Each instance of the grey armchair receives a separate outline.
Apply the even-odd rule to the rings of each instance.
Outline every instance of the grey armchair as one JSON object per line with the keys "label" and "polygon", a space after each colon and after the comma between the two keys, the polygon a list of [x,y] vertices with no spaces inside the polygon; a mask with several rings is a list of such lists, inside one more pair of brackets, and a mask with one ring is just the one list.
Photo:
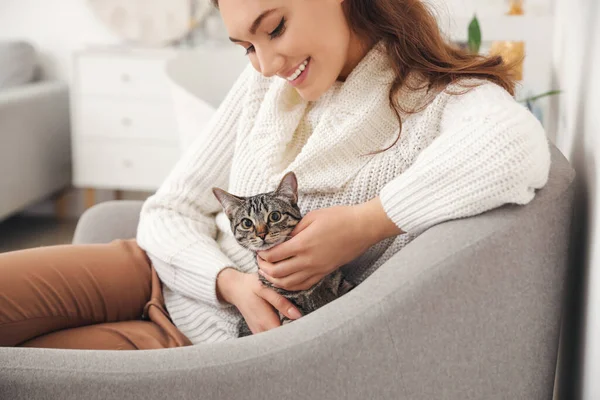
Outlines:
{"label": "grey armchair", "polygon": [[[453,399],[551,399],[555,382],[564,286],[568,263],[569,234],[572,217],[574,171],[562,155],[554,148],[550,181],[527,206],[509,205],[474,217],[442,223],[423,233],[350,293],[291,324],[261,334],[217,344],[172,349],[141,351],[94,351],[16,348],[0,348],[0,397],[8,399],[230,399],[408,399],[412,400]],[[90,209],[81,219],[74,239],[76,243],[102,242],[134,236],[140,204],[133,202],[109,202]]]}
{"label": "grey armchair", "polygon": [[71,147],[68,86],[62,81],[32,81],[23,85],[0,90],[0,220],[22,210],[32,205],[71,185]]}

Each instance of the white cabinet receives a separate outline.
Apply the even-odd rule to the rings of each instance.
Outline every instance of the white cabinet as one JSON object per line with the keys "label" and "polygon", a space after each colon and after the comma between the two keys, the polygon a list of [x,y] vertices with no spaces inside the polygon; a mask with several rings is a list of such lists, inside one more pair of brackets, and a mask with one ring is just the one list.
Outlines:
{"label": "white cabinet", "polygon": [[83,50],[75,53],[71,94],[71,107],[74,178],[74,185],[79,188],[96,189],[153,191],[157,189],[180,157],[179,135],[173,108],[169,83],[165,70],[166,63],[178,55],[179,49],[142,50],[101,48]]}

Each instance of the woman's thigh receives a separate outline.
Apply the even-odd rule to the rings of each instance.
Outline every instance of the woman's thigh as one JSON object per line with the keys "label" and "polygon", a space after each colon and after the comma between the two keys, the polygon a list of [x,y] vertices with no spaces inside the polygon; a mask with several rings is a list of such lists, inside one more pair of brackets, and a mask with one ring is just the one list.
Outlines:
{"label": "woman's thigh", "polygon": [[18,346],[23,347],[69,349],[122,350],[141,350],[170,348],[184,346],[192,343],[182,344],[160,326],[152,321],[142,321],[138,320],[91,325],[54,332],[32,339]]}
{"label": "woman's thigh", "polygon": [[119,240],[107,244],[50,246],[0,254],[0,346],[13,346],[38,336],[59,330],[94,324],[136,320],[141,319],[145,306],[151,297],[152,269],[145,253],[134,240]]}

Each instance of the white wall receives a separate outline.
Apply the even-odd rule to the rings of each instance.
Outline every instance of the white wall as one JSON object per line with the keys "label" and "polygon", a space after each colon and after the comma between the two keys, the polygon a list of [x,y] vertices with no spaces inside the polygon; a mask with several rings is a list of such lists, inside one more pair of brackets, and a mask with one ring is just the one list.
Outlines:
{"label": "white wall", "polygon": [[71,52],[89,43],[96,43],[111,44],[118,43],[119,39],[115,36],[96,19],[87,6],[87,0],[60,0],[56,1],[38,0],[0,0],[0,39],[24,39],[33,43],[41,54],[42,64],[47,75],[69,81],[71,69]]}

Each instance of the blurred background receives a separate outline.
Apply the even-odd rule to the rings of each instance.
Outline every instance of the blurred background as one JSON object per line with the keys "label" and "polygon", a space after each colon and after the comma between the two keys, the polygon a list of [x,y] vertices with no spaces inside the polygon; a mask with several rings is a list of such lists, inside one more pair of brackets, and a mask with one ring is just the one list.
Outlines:
{"label": "blurred background", "polygon": [[[156,190],[186,147],[210,117],[247,61],[242,49],[231,44],[218,13],[210,5],[209,0],[1,0],[0,9],[0,251],[70,242],[78,216],[96,203],[117,199],[144,199]],[[600,373],[600,329],[600,305],[598,243],[596,210],[598,134],[600,127],[600,9],[598,0],[427,0],[448,39],[475,52],[499,54],[509,59],[524,59],[514,72],[520,80],[516,99],[531,110],[543,124],[549,137],[577,169],[578,226],[573,233],[580,258],[573,267],[585,283],[581,287],[586,326],[581,336],[581,362],[573,367],[578,392],[584,399],[600,399],[600,383],[592,378]]]}

